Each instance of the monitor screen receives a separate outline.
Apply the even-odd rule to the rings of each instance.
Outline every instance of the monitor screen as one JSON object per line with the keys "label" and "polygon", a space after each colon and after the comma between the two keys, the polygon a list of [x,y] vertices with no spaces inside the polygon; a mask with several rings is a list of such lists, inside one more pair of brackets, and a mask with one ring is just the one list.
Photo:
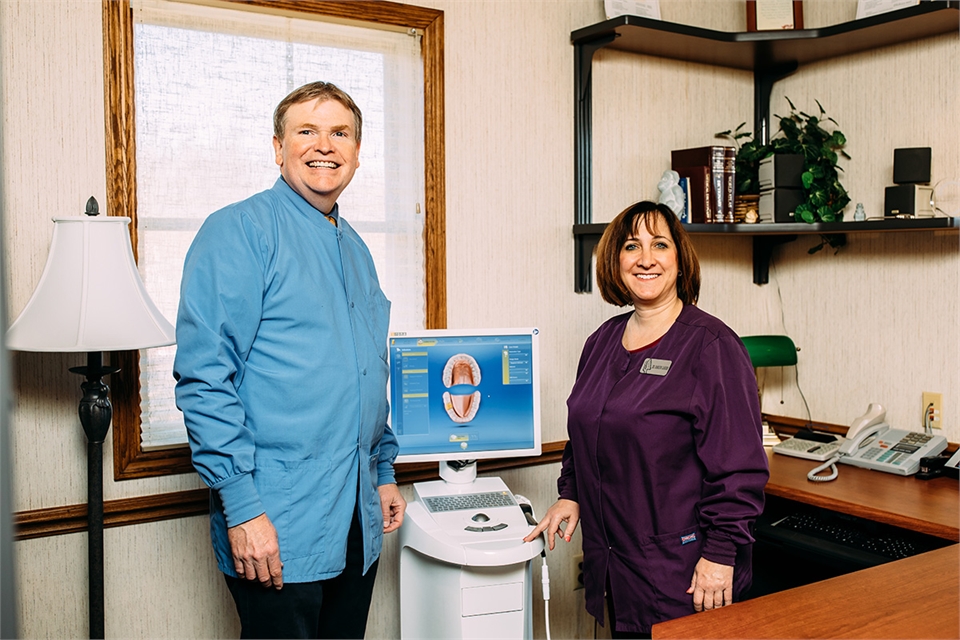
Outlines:
{"label": "monitor screen", "polygon": [[466,460],[539,455],[541,442],[539,396],[538,329],[428,330],[390,332],[389,343],[391,426],[399,441],[400,451],[397,462]]}

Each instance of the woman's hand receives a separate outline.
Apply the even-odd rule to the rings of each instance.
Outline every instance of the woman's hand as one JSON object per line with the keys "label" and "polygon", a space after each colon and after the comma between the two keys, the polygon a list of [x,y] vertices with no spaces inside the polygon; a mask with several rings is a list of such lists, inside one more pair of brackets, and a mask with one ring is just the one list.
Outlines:
{"label": "woman's hand", "polygon": [[[553,550],[555,545],[554,537],[558,532],[566,542],[570,542],[571,538],[579,522],[579,503],[566,499],[560,499],[550,508],[540,522],[529,535],[524,538],[524,542],[531,542],[542,532],[546,530],[549,550]],[[566,522],[565,528],[561,530],[560,526],[561,522]]]}
{"label": "woman's hand", "polygon": [[693,603],[695,611],[699,612],[733,604],[733,594],[732,590],[734,567],[713,562],[701,557],[695,568],[690,587],[686,593],[693,595]]}

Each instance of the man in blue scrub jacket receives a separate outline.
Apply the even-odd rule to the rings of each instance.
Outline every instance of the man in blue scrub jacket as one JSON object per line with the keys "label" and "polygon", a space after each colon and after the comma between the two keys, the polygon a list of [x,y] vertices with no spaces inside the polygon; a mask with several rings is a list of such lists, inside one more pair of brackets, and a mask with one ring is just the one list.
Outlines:
{"label": "man in blue scrub jacket", "polygon": [[332,84],[315,82],[293,91],[275,108],[273,141],[281,176],[271,188],[211,214],[200,229],[185,260],[177,325],[176,396],[188,430],[193,464],[211,490],[211,536],[219,567],[236,602],[244,638],[363,638],[383,535],[400,527],[406,504],[397,487],[392,464],[398,452],[397,440],[387,424],[387,333],[390,304],[381,290],[367,245],[338,213],[337,199],[359,167],[362,115],[351,97]]}

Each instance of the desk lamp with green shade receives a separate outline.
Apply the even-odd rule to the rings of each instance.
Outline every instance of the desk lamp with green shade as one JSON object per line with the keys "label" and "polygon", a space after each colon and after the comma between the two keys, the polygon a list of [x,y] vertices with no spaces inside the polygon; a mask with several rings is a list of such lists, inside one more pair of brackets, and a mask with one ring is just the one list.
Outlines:
{"label": "desk lamp with green shade", "polygon": [[[789,336],[781,335],[756,335],[754,336],[740,336],[741,340],[745,346],[755,371],[762,367],[774,367],[795,366],[798,361],[797,353],[799,350]],[[764,444],[775,444],[779,439],[771,432],[770,434],[764,433]],[[758,395],[762,401],[762,393],[758,382]],[[769,443],[767,437],[772,436]]]}

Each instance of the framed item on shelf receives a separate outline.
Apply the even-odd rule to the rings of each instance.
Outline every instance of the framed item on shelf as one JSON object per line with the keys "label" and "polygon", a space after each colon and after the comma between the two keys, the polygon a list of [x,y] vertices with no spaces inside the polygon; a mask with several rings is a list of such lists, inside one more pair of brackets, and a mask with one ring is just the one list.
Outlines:
{"label": "framed item on shelf", "polygon": [[856,19],[860,19],[919,4],[919,0],[858,0],[858,5]]}
{"label": "framed item on shelf", "polygon": [[746,0],[747,26],[747,31],[793,30],[798,29],[803,29],[803,15],[802,0]]}
{"label": "framed item on shelf", "polygon": [[623,15],[630,15],[659,20],[661,19],[659,4],[659,0],[603,0],[605,14],[608,19],[614,18]]}

